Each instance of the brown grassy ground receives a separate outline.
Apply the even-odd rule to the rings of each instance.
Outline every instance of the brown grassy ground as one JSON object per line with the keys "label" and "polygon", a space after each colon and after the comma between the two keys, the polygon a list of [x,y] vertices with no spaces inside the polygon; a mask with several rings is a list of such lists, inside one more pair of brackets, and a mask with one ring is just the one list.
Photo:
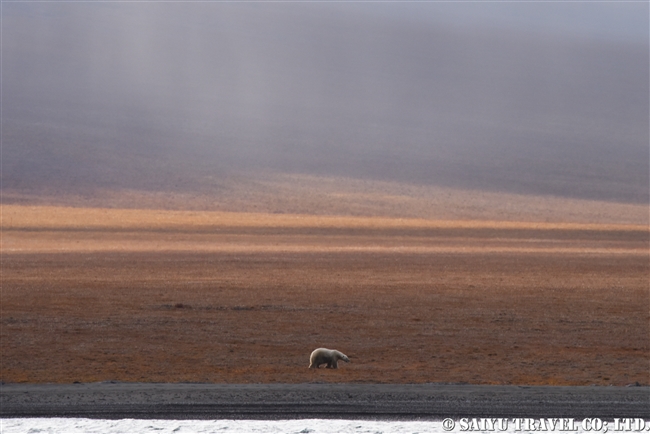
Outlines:
{"label": "brown grassy ground", "polygon": [[[460,382],[495,384],[649,384],[649,354],[648,230],[645,226],[446,221],[224,213],[140,211],[3,206],[1,322],[2,382],[83,382],[109,380],[171,382],[377,382],[381,383]],[[337,370],[307,370],[309,351],[322,345],[348,353],[352,361]]]}

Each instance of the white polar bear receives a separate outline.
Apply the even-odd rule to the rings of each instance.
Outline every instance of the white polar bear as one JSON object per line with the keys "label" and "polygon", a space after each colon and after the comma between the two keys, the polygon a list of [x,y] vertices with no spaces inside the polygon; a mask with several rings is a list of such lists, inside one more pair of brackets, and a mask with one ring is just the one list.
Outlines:
{"label": "white polar bear", "polygon": [[323,364],[327,363],[326,368],[338,369],[338,360],[342,360],[346,362],[350,362],[349,358],[344,354],[336,350],[332,350],[324,348],[319,348],[311,352],[309,369],[317,369]]}

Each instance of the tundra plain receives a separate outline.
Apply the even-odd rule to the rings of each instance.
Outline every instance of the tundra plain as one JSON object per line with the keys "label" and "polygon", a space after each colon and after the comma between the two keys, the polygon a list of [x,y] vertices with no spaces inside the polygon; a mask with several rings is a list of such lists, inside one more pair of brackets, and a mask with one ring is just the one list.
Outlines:
{"label": "tundra plain", "polygon": [[[1,341],[3,382],[58,383],[110,381],[147,382],[272,383],[335,382],[348,383],[419,383],[442,382],[482,384],[603,385],[649,384],[648,223],[562,222],[338,216],[211,211],[185,211],[4,204],[2,211],[2,266]],[[308,370],[309,354],[316,347],[337,348],[352,359],[337,370]]]}

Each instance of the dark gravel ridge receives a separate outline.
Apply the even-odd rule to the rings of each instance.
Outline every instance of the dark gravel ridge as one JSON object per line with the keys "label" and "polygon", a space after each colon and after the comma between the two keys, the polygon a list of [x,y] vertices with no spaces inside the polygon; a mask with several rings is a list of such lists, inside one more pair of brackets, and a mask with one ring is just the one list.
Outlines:
{"label": "dark gravel ridge", "polygon": [[363,419],[433,419],[469,417],[570,417],[575,418],[598,417],[604,419],[638,417],[650,420],[650,387],[554,386],[499,386],[456,384],[208,384],[184,383],[132,383],[105,382],[78,384],[4,384],[0,386],[0,417],[78,417],[116,419],[122,418],[171,419],[271,419],[324,418]]}

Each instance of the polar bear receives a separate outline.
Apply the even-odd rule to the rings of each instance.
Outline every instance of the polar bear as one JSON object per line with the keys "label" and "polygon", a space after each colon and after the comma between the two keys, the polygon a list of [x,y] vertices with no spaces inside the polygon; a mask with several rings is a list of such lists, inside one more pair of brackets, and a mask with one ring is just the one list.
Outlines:
{"label": "polar bear", "polygon": [[338,360],[342,360],[346,362],[350,362],[349,358],[344,354],[339,351],[335,350],[331,350],[326,348],[319,348],[311,352],[309,369],[317,369],[323,364],[327,363],[326,368],[338,369]]}

